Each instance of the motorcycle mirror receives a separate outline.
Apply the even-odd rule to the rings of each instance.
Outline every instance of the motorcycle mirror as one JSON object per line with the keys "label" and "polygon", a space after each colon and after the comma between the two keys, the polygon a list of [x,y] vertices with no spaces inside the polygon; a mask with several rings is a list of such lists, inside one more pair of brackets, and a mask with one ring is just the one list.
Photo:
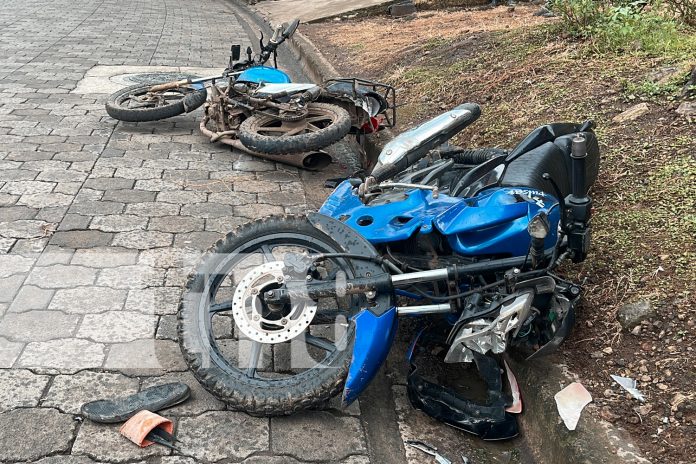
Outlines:
{"label": "motorcycle mirror", "polygon": [[286,39],[293,35],[297,28],[298,28],[300,21],[299,19],[294,19],[285,29],[282,34],[284,39]]}
{"label": "motorcycle mirror", "polygon": [[237,44],[231,46],[231,60],[234,61],[239,61],[241,54],[241,45]]}

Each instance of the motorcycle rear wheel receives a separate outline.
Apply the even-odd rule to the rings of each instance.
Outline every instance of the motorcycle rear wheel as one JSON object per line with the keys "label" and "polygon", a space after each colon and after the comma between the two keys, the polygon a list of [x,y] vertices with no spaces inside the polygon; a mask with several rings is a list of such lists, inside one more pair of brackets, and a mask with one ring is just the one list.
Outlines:
{"label": "motorcycle rear wheel", "polygon": [[279,117],[264,114],[251,116],[240,124],[238,137],[247,148],[262,153],[275,155],[292,154],[320,150],[340,140],[351,130],[351,118],[347,111],[337,105],[325,103],[308,103],[308,116],[297,121],[284,121]]}
{"label": "motorcycle rear wheel", "polygon": [[[352,348],[355,332],[348,322],[355,306],[348,297],[327,311],[319,302],[313,322],[326,324],[327,319],[322,314],[342,314],[341,319],[348,328],[333,337],[325,332],[315,332],[312,325],[289,341],[273,344],[244,339],[233,305],[238,296],[237,287],[243,286],[246,278],[261,263],[273,263],[283,259],[279,253],[295,253],[294,249],[304,248],[310,253],[340,253],[346,251],[329,236],[318,230],[304,217],[268,217],[242,225],[212,246],[201,260],[195,272],[190,275],[179,306],[178,317],[179,344],[185,359],[196,378],[207,390],[233,408],[253,415],[266,416],[286,415],[306,408],[323,406],[332,397],[342,390],[352,357]],[[281,359],[289,354],[279,348],[288,343],[306,344],[311,357],[325,357],[315,365],[305,370],[278,367],[288,362]],[[216,334],[215,316],[230,317],[231,313],[233,332],[231,340]],[[349,279],[355,275],[349,263],[345,260],[333,260]],[[260,301],[267,289],[261,288],[254,301]],[[264,366],[267,353],[271,356],[270,368]],[[236,343],[236,353],[231,356],[229,346]],[[245,351],[241,343],[249,341],[252,346]],[[290,350],[290,365],[296,353]],[[235,354],[239,363],[230,360]],[[260,253],[258,259],[253,257],[253,253]],[[251,255],[252,262],[244,265]],[[311,364],[306,357],[301,359]]]}
{"label": "motorcycle rear wheel", "polygon": [[128,122],[144,122],[164,119],[192,111],[205,103],[207,96],[206,88],[194,89],[183,87],[160,92],[149,93],[148,89],[152,86],[135,85],[116,92],[109,97],[105,105],[107,113],[115,119]]}

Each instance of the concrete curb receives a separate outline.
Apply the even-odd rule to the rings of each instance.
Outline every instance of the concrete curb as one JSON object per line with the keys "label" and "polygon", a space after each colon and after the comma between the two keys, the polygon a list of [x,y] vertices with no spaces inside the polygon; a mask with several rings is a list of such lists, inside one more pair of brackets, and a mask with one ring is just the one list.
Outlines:
{"label": "concrete curb", "polygon": [[[546,360],[539,360],[523,362],[510,358],[510,364],[517,377],[524,400],[524,412],[520,417],[521,430],[539,463],[590,464],[621,464],[630,463],[649,464],[626,431],[603,420],[598,419],[591,413],[592,403],[583,412],[576,431],[567,431],[557,412],[554,395],[570,383],[577,380],[562,366]],[[316,82],[339,76],[338,72],[313,43],[297,31],[288,43],[306,75]],[[365,147],[367,158],[374,162],[385,144],[395,136],[389,129],[366,138]],[[231,0],[238,5],[240,0]],[[241,7],[248,11],[247,5]]]}

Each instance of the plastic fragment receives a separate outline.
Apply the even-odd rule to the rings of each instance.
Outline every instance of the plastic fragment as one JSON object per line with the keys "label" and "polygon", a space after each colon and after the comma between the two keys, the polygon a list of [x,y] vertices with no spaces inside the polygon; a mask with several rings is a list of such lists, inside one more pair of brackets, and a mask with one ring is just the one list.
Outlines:
{"label": "plastic fragment", "polygon": [[645,402],[645,399],[642,393],[636,388],[637,384],[635,380],[630,378],[613,375],[611,375],[611,378],[632,395],[636,399],[642,402]]}
{"label": "plastic fragment", "polygon": [[582,384],[575,382],[569,385],[560,391],[554,396],[559,413],[568,430],[575,430],[582,411],[586,405],[592,401],[592,397]]}
{"label": "plastic fragment", "polygon": [[504,360],[504,365],[507,376],[507,378],[511,388],[513,402],[510,406],[506,408],[506,411],[510,413],[518,414],[522,412],[523,408],[519,386],[515,376],[507,362]]}

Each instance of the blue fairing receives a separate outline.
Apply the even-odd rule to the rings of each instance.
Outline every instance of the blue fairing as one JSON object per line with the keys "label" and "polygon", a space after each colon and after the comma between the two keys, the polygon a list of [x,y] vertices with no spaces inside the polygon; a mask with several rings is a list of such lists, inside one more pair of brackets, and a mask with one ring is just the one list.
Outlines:
{"label": "blue fairing", "polygon": [[524,256],[529,249],[530,239],[527,230],[528,223],[541,209],[549,214],[551,229],[545,243],[547,250],[555,245],[560,214],[556,198],[538,190],[520,187],[492,187],[471,198],[459,198],[441,194],[436,199],[430,190],[415,189],[408,191],[402,200],[389,203],[363,205],[354,188],[346,181],[341,184],[326,201],[319,212],[340,220],[358,232],[373,244],[378,244],[405,240],[417,233],[428,234],[437,231],[445,237],[453,250],[463,256]]}
{"label": "blue fairing", "polygon": [[239,75],[237,79],[238,82],[247,82],[259,84],[266,83],[290,83],[291,81],[290,77],[284,72],[275,68],[263,66],[256,66],[246,70]]}
{"label": "blue fairing", "polygon": [[342,397],[342,402],[344,407],[351,403],[364,391],[385,360],[387,356],[397,329],[397,309],[393,307],[379,317],[366,309],[361,310],[353,319],[356,332],[352,358]]}

